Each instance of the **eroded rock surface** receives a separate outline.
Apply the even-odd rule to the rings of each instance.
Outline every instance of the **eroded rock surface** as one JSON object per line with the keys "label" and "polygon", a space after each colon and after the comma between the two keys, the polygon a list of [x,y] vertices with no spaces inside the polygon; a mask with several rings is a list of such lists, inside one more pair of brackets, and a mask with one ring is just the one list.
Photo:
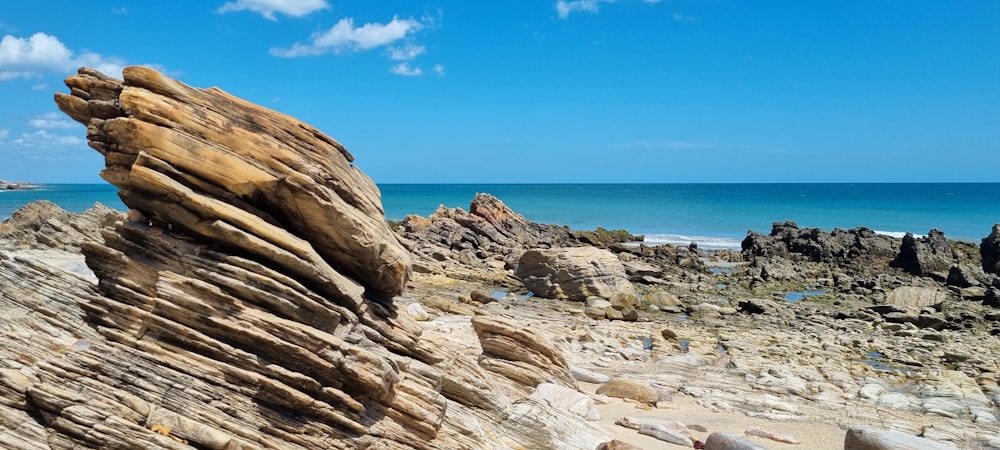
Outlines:
{"label": "eroded rock surface", "polygon": [[[354,157],[335,140],[290,117],[253,105],[217,89],[195,89],[145,67],[128,67],[120,81],[85,68],[65,81],[71,93],[55,95],[60,109],[87,126],[88,144],[105,156],[104,178],[120,189],[120,196],[130,210],[128,217],[100,230],[101,240],[85,235],[78,244],[98,284],[33,259],[0,253],[0,281],[3,341],[16,343],[0,347],[0,440],[5,448],[239,449],[418,448],[594,448],[609,437],[583,419],[529,398],[506,395],[536,388],[480,367],[480,352],[430,345],[421,339],[422,329],[394,303],[411,275],[410,254],[385,222],[377,188],[352,162]],[[535,368],[537,360],[487,351],[492,361],[553,374],[551,381],[573,382],[558,352],[549,347],[545,367]],[[513,321],[492,335],[543,341]],[[494,338],[484,337],[485,352]]]}

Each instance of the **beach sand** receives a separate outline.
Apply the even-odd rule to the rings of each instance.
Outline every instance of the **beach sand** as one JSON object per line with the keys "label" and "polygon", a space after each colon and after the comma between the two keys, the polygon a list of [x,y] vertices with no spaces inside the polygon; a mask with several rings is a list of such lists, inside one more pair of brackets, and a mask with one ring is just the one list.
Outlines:
{"label": "beach sand", "polygon": [[[697,425],[706,428],[706,432],[691,430],[692,437],[703,442],[712,431],[727,432],[743,437],[769,449],[794,449],[839,450],[843,448],[846,431],[835,424],[826,424],[803,421],[778,421],[748,416],[737,412],[713,411],[696,403],[694,398],[676,392],[669,408],[656,408],[648,409],[635,403],[612,397],[610,403],[597,405],[601,418],[597,423],[612,433],[615,439],[630,443],[648,450],[662,448],[684,448],[677,445],[658,440],[650,436],[643,435],[634,430],[615,424],[616,420],[628,416],[639,416],[680,422],[688,426]],[[776,434],[797,438],[800,444],[783,443],[760,437],[747,436],[743,432],[751,426]],[[580,387],[583,392],[594,393],[601,385],[580,382]]]}

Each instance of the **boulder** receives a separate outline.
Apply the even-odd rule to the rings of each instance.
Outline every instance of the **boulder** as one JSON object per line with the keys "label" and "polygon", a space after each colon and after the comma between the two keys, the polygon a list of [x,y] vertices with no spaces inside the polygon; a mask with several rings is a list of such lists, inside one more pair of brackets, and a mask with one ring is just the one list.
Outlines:
{"label": "boulder", "polygon": [[943,443],[893,430],[885,430],[860,426],[851,426],[845,435],[844,450],[953,450],[957,448],[949,444]]}
{"label": "boulder", "polygon": [[938,288],[911,286],[901,286],[890,291],[887,297],[886,303],[899,308],[910,309],[919,309],[925,307],[934,307],[938,306],[948,298],[948,293]]}
{"label": "boulder", "polygon": [[987,273],[1000,275],[1000,222],[993,225],[991,233],[982,239],[979,247],[980,251],[982,268]]}
{"label": "boulder", "polygon": [[563,299],[583,302],[590,296],[610,298],[619,293],[634,294],[634,289],[628,279],[622,264],[614,254],[607,250],[591,247],[566,247],[562,248],[529,250],[522,254],[515,275],[521,280],[525,287],[537,296],[556,299]]}
{"label": "boulder", "polygon": [[564,386],[551,383],[541,383],[529,397],[547,402],[553,407],[570,413],[591,421],[600,420],[600,414],[592,398],[586,394]]}
{"label": "boulder", "polygon": [[512,320],[485,316],[473,316],[472,325],[482,346],[483,354],[479,362],[482,367],[519,383],[524,390],[533,389],[541,383],[554,383],[577,390],[577,385],[570,371],[569,366],[561,352],[542,336]]}
{"label": "boulder", "polygon": [[625,378],[613,378],[598,388],[597,393],[611,397],[631,399],[641,403],[654,404],[660,401],[671,400],[672,398],[670,391],[666,388],[649,382]]}
{"label": "boulder", "polygon": [[907,233],[903,238],[899,253],[890,265],[919,276],[928,276],[934,273],[947,273],[955,259],[951,245],[940,230],[931,229],[926,236],[918,238],[911,233]]}
{"label": "boulder", "polygon": [[766,448],[748,439],[730,433],[722,432],[714,432],[709,435],[701,448],[705,450],[766,450]]}

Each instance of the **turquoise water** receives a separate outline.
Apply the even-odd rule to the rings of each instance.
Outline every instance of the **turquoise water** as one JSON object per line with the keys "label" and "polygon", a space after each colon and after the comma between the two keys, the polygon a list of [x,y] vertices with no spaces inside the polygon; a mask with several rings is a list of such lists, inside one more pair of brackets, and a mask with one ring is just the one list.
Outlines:
{"label": "turquoise water", "polygon": [[[623,228],[637,234],[645,234],[648,243],[671,243],[685,245],[693,240],[705,248],[737,247],[749,229],[766,234],[774,221],[793,220],[803,227],[818,227],[826,230],[864,226],[882,232],[924,234],[932,228],[941,229],[947,237],[977,242],[990,233],[993,223],[1000,223],[1000,183],[866,183],[860,184],[380,184],[386,216],[391,219],[403,219],[407,214],[429,215],[440,205],[467,209],[476,192],[486,192],[497,196],[515,211],[536,222],[567,225],[575,229],[591,229],[600,226],[611,229]],[[118,209],[124,209],[111,185],[48,185],[44,190],[0,192],[0,219],[5,218],[25,203],[39,199],[48,199],[71,211],[83,211],[97,201]]]}

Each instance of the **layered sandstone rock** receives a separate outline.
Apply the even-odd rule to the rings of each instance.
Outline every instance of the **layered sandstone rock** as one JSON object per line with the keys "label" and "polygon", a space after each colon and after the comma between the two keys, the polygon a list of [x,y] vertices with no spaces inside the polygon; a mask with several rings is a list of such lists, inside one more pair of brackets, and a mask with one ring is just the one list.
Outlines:
{"label": "layered sandstone rock", "polygon": [[[351,163],[353,157],[337,141],[290,117],[253,105],[216,89],[195,89],[144,67],[128,67],[120,81],[85,68],[65,81],[72,92],[55,96],[60,109],[87,126],[88,143],[105,156],[104,178],[119,188],[130,217],[79,244],[98,285],[28,258],[0,254],[0,311],[4,316],[3,340],[15,343],[0,348],[0,443],[7,448],[235,449],[420,448],[594,448],[608,436],[578,417],[527,397],[537,380],[493,374],[475,351],[459,353],[421,341],[421,328],[393,303],[410,276],[409,254],[385,222],[376,186]],[[540,374],[540,379],[573,385],[560,354],[517,323],[493,326],[483,337],[484,359]],[[502,353],[491,346],[506,339],[534,344],[544,359]]]}
{"label": "layered sandstone rock", "polygon": [[609,298],[619,293],[634,294],[634,289],[629,282],[625,269],[617,257],[609,251],[593,247],[569,247],[562,248],[531,250],[524,253],[521,257],[515,274],[529,290],[542,297],[583,302],[590,296]]}

